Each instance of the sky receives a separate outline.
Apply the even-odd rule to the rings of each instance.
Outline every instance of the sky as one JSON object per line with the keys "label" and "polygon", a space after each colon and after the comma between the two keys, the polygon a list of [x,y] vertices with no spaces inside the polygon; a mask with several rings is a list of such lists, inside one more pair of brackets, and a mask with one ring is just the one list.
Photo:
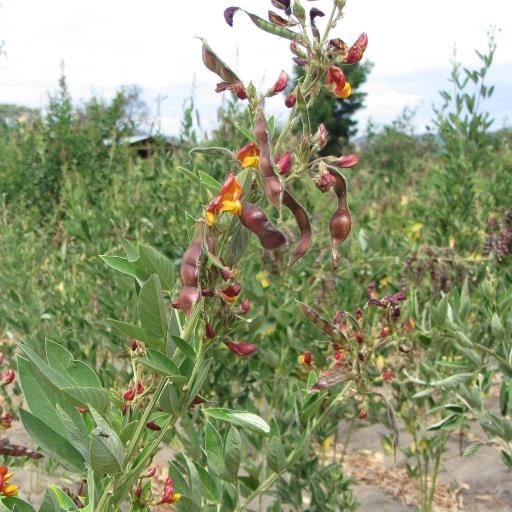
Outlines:
{"label": "sky", "polygon": [[[257,87],[265,89],[274,83],[281,69],[291,72],[292,64],[287,41],[259,31],[242,12],[236,14],[233,28],[228,27],[223,18],[224,7],[236,5],[265,17],[271,0],[148,0],[144,3],[132,0],[0,0],[0,40],[4,41],[6,55],[0,57],[0,103],[13,103],[44,108],[49,92],[55,90],[63,64],[72,98],[78,102],[95,94],[108,99],[123,85],[136,84],[140,86],[154,118],[158,117],[163,133],[178,135],[185,100],[193,93],[203,127],[210,130],[215,124],[216,112],[222,97],[214,92],[218,78],[204,67],[201,60],[201,43],[196,37],[205,37],[211,46],[238,74],[245,83],[252,80]],[[441,103],[438,90],[449,87],[448,79],[455,46],[458,60],[468,67],[479,65],[473,49],[486,50],[487,32],[491,26],[497,26],[497,53],[488,82],[496,86],[495,96],[483,106],[494,116],[496,128],[510,125],[512,117],[512,4],[507,0],[347,0],[344,17],[332,35],[352,43],[363,30],[368,34],[369,44],[365,57],[375,64],[364,89],[368,93],[365,110],[358,114],[360,132],[364,131],[369,119],[379,126],[387,125],[399,116],[404,107],[416,109],[414,124],[421,133],[433,118],[432,105]],[[282,96],[267,101],[267,112],[284,121],[286,114]],[[332,0],[302,3],[328,11]]]}

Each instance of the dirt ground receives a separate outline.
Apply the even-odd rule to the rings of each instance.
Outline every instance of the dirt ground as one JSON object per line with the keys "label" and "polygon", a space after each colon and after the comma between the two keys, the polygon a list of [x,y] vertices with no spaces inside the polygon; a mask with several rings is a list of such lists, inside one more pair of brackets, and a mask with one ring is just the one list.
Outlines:
{"label": "dirt ground", "polygon": [[[339,444],[335,451],[336,457],[355,481],[354,492],[362,512],[412,512],[418,510],[418,488],[415,481],[408,477],[404,468],[404,457],[398,454],[395,467],[392,456],[384,454],[380,442],[380,437],[388,432],[384,425],[363,424],[351,434],[348,449],[344,450]],[[444,468],[436,497],[436,512],[512,512],[512,474],[507,471],[500,458],[498,450],[492,446],[483,446],[473,457],[463,458],[459,456],[459,439],[455,437],[448,442],[448,451],[444,457]],[[19,485],[21,496],[37,504],[46,485],[55,482],[75,490],[78,485],[64,473],[52,474],[57,468],[45,458],[33,465],[15,469],[14,482]],[[18,421],[7,433],[11,442],[33,446]],[[171,454],[167,448],[158,453],[156,461],[164,472]],[[349,426],[341,424],[338,439],[345,439]],[[411,441],[402,428],[400,443],[406,447]],[[484,434],[476,429],[472,436],[485,439]]]}

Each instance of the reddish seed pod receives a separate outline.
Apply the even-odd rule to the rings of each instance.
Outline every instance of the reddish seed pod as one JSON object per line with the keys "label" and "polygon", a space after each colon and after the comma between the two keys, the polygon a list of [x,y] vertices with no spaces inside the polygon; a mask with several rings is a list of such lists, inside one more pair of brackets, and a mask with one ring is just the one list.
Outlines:
{"label": "reddish seed pod", "polygon": [[278,177],[275,173],[272,163],[268,137],[268,128],[266,120],[261,109],[259,109],[256,114],[254,133],[258,144],[260,157],[259,162],[259,168],[263,177],[265,193],[270,201],[274,206],[279,207],[281,192],[282,188],[281,183]]}
{"label": "reddish seed pod", "polygon": [[334,191],[338,199],[337,209],[331,217],[329,226],[331,235],[332,247],[332,265],[335,270],[338,266],[338,261],[337,248],[349,235],[351,228],[351,216],[347,201],[347,190],[346,179],[340,174],[331,170],[329,171],[335,178]]}
{"label": "reddish seed pod", "polygon": [[285,189],[283,196],[283,204],[291,211],[294,216],[300,231],[300,236],[295,247],[295,249],[289,260],[289,267],[293,266],[308,250],[310,248],[312,241],[312,232],[309,217],[306,211],[299,202],[298,203],[289,191]]}
{"label": "reddish seed pod", "polygon": [[193,307],[200,298],[200,291],[198,287],[199,265],[202,253],[202,242],[199,227],[196,227],[195,235],[190,244],[183,257],[181,268],[181,280],[183,287],[180,295],[177,301],[179,308],[183,310],[187,316],[191,315]]}
{"label": "reddish seed pod", "polygon": [[286,243],[286,239],[284,235],[272,225],[265,213],[259,208],[251,203],[243,202],[240,218],[241,223],[248,229],[258,236],[261,244],[265,249],[274,250],[280,247]]}
{"label": "reddish seed pod", "polygon": [[146,427],[151,430],[156,431],[160,431],[161,429],[161,427],[159,425],[152,421],[150,421],[146,423]]}

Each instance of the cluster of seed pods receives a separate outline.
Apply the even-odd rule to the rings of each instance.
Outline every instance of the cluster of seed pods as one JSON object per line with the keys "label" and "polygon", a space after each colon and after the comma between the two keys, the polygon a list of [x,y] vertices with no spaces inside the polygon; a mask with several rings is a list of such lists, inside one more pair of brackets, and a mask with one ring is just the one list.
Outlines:
{"label": "cluster of seed pods", "polygon": [[[306,129],[303,134],[302,146],[307,149],[298,151],[309,156],[298,158],[298,168],[290,174],[293,158],[290,151],[278,158],[263,109],[264,100],[284,91],[288,85],[288,76],[282,71],[274,85],[259,97],[252,84],[245,85],[233,70],[219,58],[206,41],[202,39],[202,58],[205,66],[223,80],[216,86],[216,92],[231,91],[239,100],[247,100],[254,120],[253,163],[241,167],[252,167],[260,173],[253,182],[262,184],[261,190],[271,206],[280,210],[283,206],[291,212],[300,233],[288,261],[290,268],[308,251],[312,243],[312,229],[309,214],[292,193],[289,178],[297,178],[302,171],[318,173],[314,179],[317,186],[324,193],[331,189],[336,198],[336,206],[329,222],[332,251],[332,265],[335,270],[339,266],[338,248],[350,233],[352,221],[347,201],[347,181],[338,168],[351,167],[357,163],[356,155],[314,158],[315,154],[326,146],[328,132],[323,123],[312,137]],[[322,39],[315,20],[325,14],[315,7],[310,10],[308,24],[305,9],[296,1],[292,6],[290,0],[271,0],[272,5],[282,12],[282,16],[269,10],[268,21],[237,6],[225,9],[224,16],[228,25],[233,26],[233,18],[238,11],[244,12],[259,29],[291,41],[290,48],[295,63],[311,70],[310,76],[316,77],[315,87],[306,87],[300,80],[286,97],[286,106],[294,109],[292,115],[300,115],[306,125],[308,104],[318,87],[324,87],[336,98],[347,98],[351,93],[351,87],[338,63],[353,64],[360,61],[368,44],[368,37],[363,33],[351,47],[339,39]],[[205,238],[216,235],[214,225],[216,215],[225,212],[238,216],[241,225],[256,235],[264,249],[274,251],[283,248],[287,242],[285,235],[270,221],[264,210],[244,197],[242,189],[236,190],[236,176],[231,171],[218,196],[208,205],[206,222],[199,222],[193,240],[184,255],[181,270],[182,292],[174,304],[189,315],[201,296],[200,265],[205,253]],[[334,4],[339,19],[345,2],[340,1]],[[291,30],[299,25],[304,30]],[[313,37],[307,36],[306,25]]]}

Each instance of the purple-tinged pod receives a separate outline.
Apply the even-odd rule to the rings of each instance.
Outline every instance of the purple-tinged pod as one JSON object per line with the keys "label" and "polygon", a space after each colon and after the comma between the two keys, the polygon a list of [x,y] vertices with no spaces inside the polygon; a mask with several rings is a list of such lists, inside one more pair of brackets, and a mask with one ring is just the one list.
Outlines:
{"label": "purple-tinged pod", "polygon": [[335,270],[338,266],[338,259],[337,248],[348,236],[351,230],[351,216],[347,201],[347,186],[345,177],[333,170],[328,170],[335,179],[333,189],[338,199],[337,209],[333,214],[330,220],[329,226],[330,230],[332,245],[332,265]]}
{"label": "purple-tinged pod", "polygon": [[289,260],[289,267],[293,266],[307,251],[310,247],[312,242],[312,231],[309,217],[306,211],[300,203],[298,203],[289,191],[285,190],[283,194],[283,204],[291,211],[294,216],[300,231],[300,236],[295,247],[295,249]]}
{"label": "purple-tinged pod", "polygon": [[183,257],[180,274],[182,286],[181,293],[177,300],[178,307],[188,316],[192,313],[193,306],[197,303],[201,295],[198,284],[199,274],[199,266],[203,250],[202,243],[202,238],[200,230],[196,227],[196,233]]}
{"label": "purple-tinged pod", "polygon": [[280,247],[286,243],[286,239],[282,232],[278,230],[273,226],[264,212],[259,208],[253,204],[248,202],[243,202],[240,217],[240,221],[245,227],[258,236],[261,244],[265,249],[274,250]]}
{"label": "purple-tinged pod", "polygon": [[282,186],[280,180],[276,174],[273,167],[268,136],[268,125],[260,108],[256,114],[254,134],[256,138],[259,150],[259,168],[263,178],[265,192],[269,200],[274,206],[279,207],[281,196]]}

